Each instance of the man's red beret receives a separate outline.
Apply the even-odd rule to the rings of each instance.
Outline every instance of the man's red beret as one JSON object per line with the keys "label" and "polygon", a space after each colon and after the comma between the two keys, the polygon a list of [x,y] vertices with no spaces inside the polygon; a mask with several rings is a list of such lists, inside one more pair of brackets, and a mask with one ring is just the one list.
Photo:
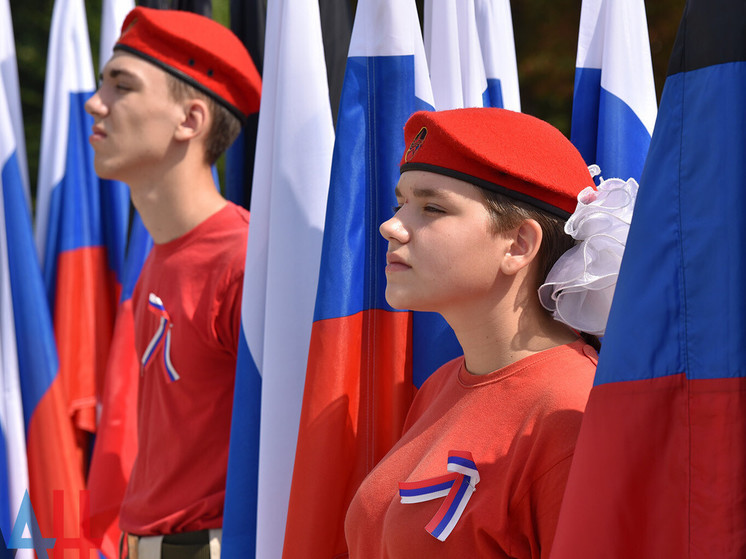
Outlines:
{"label": "man's red beret", "polygon": [[247,116],[258,111],[261,91],[261,79],[244,45],[229,29],[208,17],[185,11],[136,7],[128,14],[123,23],[121,34],[114,48],[134,54],[158,66],[210,96],[230,110],[243,122]]}
{"label": "man's red beret", "polygon": [[412,114],[405,126],[405,151],[400,164],[400,171],[423,170],[450,176],[528,203],[565,219],[576,209],[578,192],[594,184],[586,164],[578,151],[562,133],[551,125],[537,118],[522,113],[496,108],[468,108],[442,111],[423,111]]}

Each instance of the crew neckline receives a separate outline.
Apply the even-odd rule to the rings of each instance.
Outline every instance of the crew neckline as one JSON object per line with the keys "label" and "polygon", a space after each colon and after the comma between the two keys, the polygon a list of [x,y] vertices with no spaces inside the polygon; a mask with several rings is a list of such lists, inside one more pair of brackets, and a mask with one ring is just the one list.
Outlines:
{"label": "crew neckline", "polygon": [[193,238],[201,234],[202,231],[210,227],[212,222],[218,219],[220,215],[229,210],[232,204],[228,203],[205,219],[194,227],[182,235],[165,243],[154,243],[153,250],[162,253],[168,253],[181,248]]}
{"label": "crew neckline", "polygon": [[523,370],[543,361],[551,359],[557,354],[569,351],[574,351],[584,354],[592,359],[594,357],[584,350],[586,344],[580,337],[572,342],[550,348],[526,357],[519,360],[493,372],[482,375],[471,374],[465,367],[465,359],[462,357],[458,375],[459,383],[465,387],[470,388],[476,387],[497,382],[521,372]]}

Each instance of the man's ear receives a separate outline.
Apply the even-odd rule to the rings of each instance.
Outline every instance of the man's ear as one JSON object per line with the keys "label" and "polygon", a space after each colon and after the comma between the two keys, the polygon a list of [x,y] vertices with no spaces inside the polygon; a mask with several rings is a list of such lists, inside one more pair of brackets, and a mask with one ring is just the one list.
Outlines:
{"label": "man's ear", "polygon": [[542,229],[538,222],[532,219],[526,219],[516,228],[505,233],[510,237],[510,245],[503,259],[502,266],[503,272],[509,275],[513,275],[526,268],[533,262],[539,250],[543,236]]}
{"label": "man's ear", "polygon": [[176,130],[175,135],[177,140],[189,140],[202,134],[206,134],[209,120],[209,110],[206,102],[198,98],[186,100],[183,105],[184,109],[183,117]]}

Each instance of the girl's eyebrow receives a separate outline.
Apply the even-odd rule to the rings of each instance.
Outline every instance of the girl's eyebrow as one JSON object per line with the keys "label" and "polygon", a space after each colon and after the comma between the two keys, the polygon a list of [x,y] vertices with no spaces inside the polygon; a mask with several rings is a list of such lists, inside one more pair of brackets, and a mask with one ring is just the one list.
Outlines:
{"label": "girl's eyebrow", "polygon": [[[444,199],[446,195],[443,190],[426,187],[412,187],[412,193],[413,197],[418,198],[427,198]],[[395,197],[401,197],[402,195],[398,185],[395,189]]]}

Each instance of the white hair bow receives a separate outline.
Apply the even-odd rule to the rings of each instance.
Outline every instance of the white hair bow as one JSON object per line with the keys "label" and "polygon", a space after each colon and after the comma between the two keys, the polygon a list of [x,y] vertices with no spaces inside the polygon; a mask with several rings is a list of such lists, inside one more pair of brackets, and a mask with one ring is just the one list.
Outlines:
{"label": "white hair bow", "polygon": [[[558,259],[538,292],[542,305],[553,314],[554,318],[580,331],[596,335],[604,334],[633,212],[638,186],[635,179],[624,180],[614,178],[603,181],[596,189],[588,187],[579,193],[577,208],[565,225],[565,232],[580,242]],[[591,166],[591,173],[598,169]]]}

